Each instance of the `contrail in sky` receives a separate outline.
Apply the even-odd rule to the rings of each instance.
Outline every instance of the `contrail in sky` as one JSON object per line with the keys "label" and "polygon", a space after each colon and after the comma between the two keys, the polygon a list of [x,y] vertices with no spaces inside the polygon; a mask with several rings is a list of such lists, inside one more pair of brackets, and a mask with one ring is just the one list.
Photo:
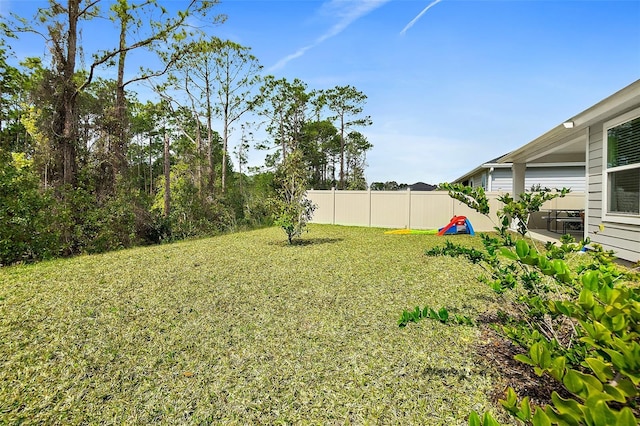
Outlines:
{"label": "contrail in sky", "polygon": [[337,35],[347,28],[348,26],[359,18],[378,8],[391,0],[359,0],[355,1],[331,0],[322,5],[323,9],[329,10],[338,20],[329,30],[319,37],[312,43],[299,49],[295,52],[281,59],[274,65],[269,68],[268,71],[274,71],[283,68],[286,64],[292,60],[302,56],[309,50],[319,45],[328,39]]}
{"label": "contrail in sky", "polygon": [[442,0],[434,0],[434,1],[424,8],[412,21],[408,23],[400,33],[400,35],[404,35],[408,29],[410,29],[427,11]]}

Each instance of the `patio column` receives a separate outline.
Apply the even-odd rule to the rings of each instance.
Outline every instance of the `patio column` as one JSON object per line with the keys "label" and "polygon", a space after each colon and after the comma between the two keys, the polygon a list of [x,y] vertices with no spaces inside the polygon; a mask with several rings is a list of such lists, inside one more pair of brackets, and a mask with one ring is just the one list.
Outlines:
{"label": "patio column", "polygon": [[512,184],[513,196],[515,200],[518,200],[520,194],[525,192],[525,181],[526,167],[526,163],[518,163],[514,162],[512,165]]}

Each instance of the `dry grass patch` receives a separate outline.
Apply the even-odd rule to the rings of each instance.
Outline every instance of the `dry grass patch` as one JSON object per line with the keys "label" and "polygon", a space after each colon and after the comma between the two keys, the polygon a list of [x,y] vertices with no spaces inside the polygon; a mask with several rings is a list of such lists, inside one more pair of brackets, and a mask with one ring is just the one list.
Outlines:
{"label": "dry grass patch", "polygon": [[[451,311],[474,317],[490,308],[491,292],[476,280],[479,270],[461,259],[424,257],[423,251],[445,240],[431,235],[386,236],[380,229],[312,225],[302,244],[287,246],[282,231],[274,228],[179,243],[0,269],[0,423],[76,424],[81,423],[122,424],[293,424],[464,424],[470,410],[496,412],[489,400],[493,379],[490,372],[477,365],[472,351],[480,338],[480,329],[423,321],[400,330],[396,324],[402,310],[416,305],[445,306]],[[469,236],[455,236],[455,240],[480,244]]]}

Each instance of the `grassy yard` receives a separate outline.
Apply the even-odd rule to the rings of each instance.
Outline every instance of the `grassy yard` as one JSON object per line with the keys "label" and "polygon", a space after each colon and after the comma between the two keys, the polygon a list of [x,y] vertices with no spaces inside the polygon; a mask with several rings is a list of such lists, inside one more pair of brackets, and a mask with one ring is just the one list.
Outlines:
{"label": "grassy yard", "polygon": [[[312,225],[302,245],[286,246],[283,231],[273,228],[198,240],[0,269],[0,424],[204,424],[412,424],[445,425],[464,424],[470,410],[497,412],[487,396],[495,384],[493,373],[480,365],[474,351],[481,337],[478,328],[423,321],[401,329],[396,324],[403,309],[426,304],[474,317],[493,308],[491,290],[476,281],[480,271],[462,259],[423,256],[424,250],[445,242],[443,237],[428,235],[384,235],[381,229]],[[479,245],[478,238],[454,236],[455,241]]]}

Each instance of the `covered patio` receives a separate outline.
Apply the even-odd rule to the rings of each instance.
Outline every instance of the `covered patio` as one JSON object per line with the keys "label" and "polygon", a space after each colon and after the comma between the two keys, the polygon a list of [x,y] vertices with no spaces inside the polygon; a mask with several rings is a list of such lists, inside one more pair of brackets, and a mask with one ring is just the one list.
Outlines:
{"label": "covered patio", "polygon": [[[619,258],[634,262],[640,261],[640,212],[638,207],[640,179],[640,139],[636,135],[640,133],[640,79],[584,111],[566,120],[527,144],[498,159],[498,163],[512,163],[513,183],[512,194],[525,193],[525,171],[528,165],[540,163],[569,163],[584,162],[586,173],[586,189],[580,206],[555,207],[543,206],[542,213],[531,222],[529,227],[541,235],[554,236],[548,233],[549,228],[542,220],[545,209],[558,209],[584,210],[581,236],[601,245],[607,250],[613,250]],[[624,197],[625,207],[620,205]],[[572,218],[564,221],[578,221]]]}

